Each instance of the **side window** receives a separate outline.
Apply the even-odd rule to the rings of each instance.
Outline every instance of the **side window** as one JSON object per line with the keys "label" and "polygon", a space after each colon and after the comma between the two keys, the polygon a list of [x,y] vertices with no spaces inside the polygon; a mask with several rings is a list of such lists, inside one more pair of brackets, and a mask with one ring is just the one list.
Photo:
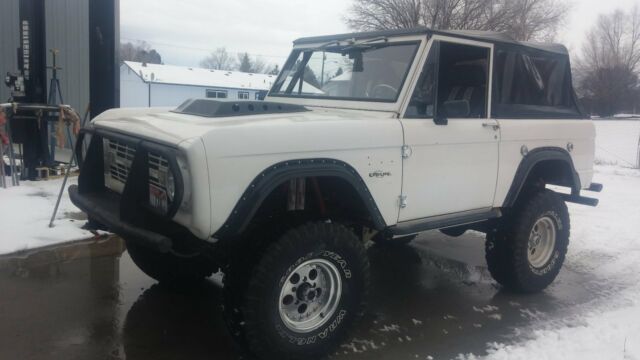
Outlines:
{"label": "side window", "polygon": [[444,42],[434,42],[420,77],[409,104],[405,117],[412,118],[430,118],[434,116],[452,118],[486,118],[487,111],[488,68],[490,51],[488,48]]}
{"label": "side window", "polygon": [[260,90],[262,91],[257,91],[255,94],[255,100],[264,100],[268,92],[264,90]]}
{"label": "side window", "polygon": [[435,110],[437,87],[437,77],[440,42],[435,41],[432,46],[425,64],[422,71],[406,112],[405,117],[410,118],[433,118]]}
{"label": "side window", "polygon": [[249,98],[249,92],[241,91],[239,91],[238,94],[238,99],[244,99],[248,100]]}
{"label": "side window", "polygon": [[206,89],[206,97],[209,98],[227,98],[227,91],[222,90],[218,90]]}

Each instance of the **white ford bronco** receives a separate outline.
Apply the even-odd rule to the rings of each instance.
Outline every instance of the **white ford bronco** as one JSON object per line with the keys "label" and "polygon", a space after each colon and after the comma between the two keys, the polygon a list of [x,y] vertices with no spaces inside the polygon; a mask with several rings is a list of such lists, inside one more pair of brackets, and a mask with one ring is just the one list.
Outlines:
{"label": "white ford bronco", "polygon": [[515,42],[498,33],[441,31],[419,28],[299,39],[265,101],[222,101],[211,99],[190,99],[175,109],[114,109],[101,114],[80,135],[76,151],[82,164],[78,185],[68,189],[73,202],[88,214],[91,221],[124,237],[131,258],[146,274],[163,283],[184,285],[199,282],[218,270],[224,273],[225,318],[233,336],[251,355],[267,359],[306,359],[324,355],[344,339],[353,323],[363,312],[369,280],[369,266],[364,243],[370,240],[388,245],[406,243],[421,232],[437,229],[453,237],[470,230],[486,233],[486,258],[491,275],[505,288],[525,293],[543,290],[555,279],[563,263],[569,242],[570,224],[566,201],[595,206],[598,200],[581,195],[581,190],[601,191],[602,185],[592,183],[595,129],[579,109],[573,88],[568,53],[562,45]]}

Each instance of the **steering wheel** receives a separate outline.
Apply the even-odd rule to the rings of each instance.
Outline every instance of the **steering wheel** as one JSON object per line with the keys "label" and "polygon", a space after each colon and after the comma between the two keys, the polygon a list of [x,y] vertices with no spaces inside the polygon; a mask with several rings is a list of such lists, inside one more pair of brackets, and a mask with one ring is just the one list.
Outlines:
{"label": "steering wheel", "polygon": [[385,94],[378,94],[378,92],[383,91],[391,91],[394,97],[398,92],[398,90],[392,86],[387,84],[376,84],[371,90],[371,97],[376,98],[387,98],[384,96],[378,96]]}

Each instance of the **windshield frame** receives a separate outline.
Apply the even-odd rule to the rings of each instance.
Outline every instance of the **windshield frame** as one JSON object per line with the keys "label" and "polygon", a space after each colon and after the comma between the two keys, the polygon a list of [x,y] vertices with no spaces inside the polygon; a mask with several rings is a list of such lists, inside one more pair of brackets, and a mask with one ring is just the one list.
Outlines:
{"label": "windshield frame", "polygon": [[[364,108],[361,104],[372,103],[379,104],[380,109],[373,109],[375,110],[390,111],[388,110],[397,111],[397,104],[405,97],[407,87],[413,75],[427,39],[426,35],[413,36],[390,37],[382,44],[374,43],[363,45],[367,47],[385,47],[405,45],[415,45],[409,62],[406,70],[394,99],[363,98],[359,97],[329,96],[321,96],[305,94],[295,95],[294,94],[274,93],[275,86],[281,86],[287,81],[282,77],[291,75],[283,70],[278,76],[270,90],[267,96],[271,101],[282,101],[293,102],[306,105],[331,106],[351,108]],[[283,69],[291,68],[301,55],[308,51],[317,52],[321,52],[327,49],[346,48],[353,45],[349,40],[336,40],[329,43],[295,45],[283,67]],[[380,37],[373,37],[370,39],[358,39],[358,43],[366,42],[368,40],[376,40]],[[357,44],[356,47],[361,46]]]}

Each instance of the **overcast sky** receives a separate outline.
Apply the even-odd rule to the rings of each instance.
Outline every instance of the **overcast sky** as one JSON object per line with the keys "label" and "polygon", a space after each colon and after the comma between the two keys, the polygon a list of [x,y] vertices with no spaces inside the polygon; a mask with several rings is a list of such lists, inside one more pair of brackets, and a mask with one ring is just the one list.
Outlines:
{"label": "overcast sky", "polygon": [[[195,66],[213,49],[224,46],[231,52],[247,52],[260,56],[268,63],[283,63],[294,39],[304,36],[322,35],[351,31],[344,22],[344,18],[351,4],[351,0],[120,0],[121,14],[121,41],[145,40],[160,52],[166,64]],[[574,53],[579,51],[586,33],[599,14],[613,11],[618,8],[628,10],[640,0],[573,0],[571,13],[558,37]]]}

